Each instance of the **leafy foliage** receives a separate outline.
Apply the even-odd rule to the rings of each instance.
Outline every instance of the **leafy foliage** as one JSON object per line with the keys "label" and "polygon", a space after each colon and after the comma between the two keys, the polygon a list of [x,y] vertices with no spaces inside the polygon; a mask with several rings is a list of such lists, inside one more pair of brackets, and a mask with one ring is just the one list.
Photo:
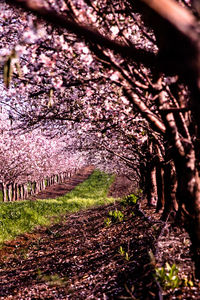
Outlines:
{"label": "leafy foliage", "polygon": [[106,226],[110,226],[113,223],[122,222],[124,220],[124,216],[123,212],[117,209],[113,210],[115,211],[109,211],[109,214],[108,212],[109,217],[107,217],[104,221],[104,222]]}
{"label": "leafy foliage", "polygon": [[178,267],[174,264],[171,266],[170,267],[169,263],[166,263],[164,267],[159,268],[155,268],[155,277],[161,285],[164,290],[170,289],[174,289],[179,287],[182,283],[182,281],[179,277],[178,273],[179,271]]}
{"label": "leafy foliage", "polygon": [[130,260],[130,257],[128,251],[127,253],[121,245],[119,249],[119,254],[123,257],[124,257],[125,260],[128,261]]}
{"label": "leafy foliage", "polygon": [[124,214],[119,210],[115,209],[117,210],[111,211],[109,212],[109,216],[110,216],[113,223],[118,222],[122,222],[124,218]]}
{"label": "leafy foliage", "polygon": [[126,205],[130,205],[131,206],[137,204],[138,199],[139,199],[138,195],[134,194],[130,194],[130,195],[124,197],[122,201],[122,204],[126,206]]}
{"label": "leafy foliage", "polygon": [[108,217],[105,219],[104,220],[105,226],[107,226],[107,227],[111,225],[112,223],[111,219]]}

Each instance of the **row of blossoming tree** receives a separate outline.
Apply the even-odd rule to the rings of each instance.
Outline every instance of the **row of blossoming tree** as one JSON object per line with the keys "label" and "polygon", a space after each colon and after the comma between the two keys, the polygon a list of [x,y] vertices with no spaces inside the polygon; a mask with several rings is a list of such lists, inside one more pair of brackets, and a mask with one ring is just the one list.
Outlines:
{"label": "row of blossoming tree", "polygon": [[[21,126],[33,128],[39,126],[49,135],[55,136],[60,134],[70,140],[74,140],[73,146],[92,155],[108,153],[120,159],[135,171],[145,189],[149,204],[156,204],[157,210],[163,209],[163,219],[167,219],[171,215],[184,224],[190,234],[198,267],[200,263],[200,219],[199,136],[200,56],[199,27],[199,9],[195,1],[183,0],[176,1],[172,0],[128,0],[122,1],[94,0],[28,1],[6,1],[1,1],[2,8],[2,28],[6,29],[1,31],[2,49],[0,53],[4,67],[4,82],[9,94],[9,104],[12,108],[12,118],[21,119]],[[14,3],[21,8],[9,6]]]}
{"label": "row of blossoming tree", "polygon": [[48,186],[58,183],[62,183],[79,169],[85,162],[78,156],[66,151],[62,152],[65,145],[61,139],[48,139],[37,129],[27,133],[21,133],[11,130],[10,121],[6,116],[8,115],[5,108],[0,115],[0,128],[1,132],[0,149],[0,157],[1,161],[0,174],[0,181],[2,185],[3,199],[4,202],[30,198],[33,194],[37,194],[42,191]]}

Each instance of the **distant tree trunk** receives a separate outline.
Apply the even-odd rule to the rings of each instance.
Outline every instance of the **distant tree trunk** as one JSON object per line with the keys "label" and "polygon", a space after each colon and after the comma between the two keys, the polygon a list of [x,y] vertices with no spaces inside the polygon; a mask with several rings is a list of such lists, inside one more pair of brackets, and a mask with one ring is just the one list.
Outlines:
{"label": "distant tree trunk", "polygon": [[8,201],[10,201],[11,203],[12,199],[12,184],[8,184],[7,186],[8,194]]}
{"label": "distant tree trunk", "polygon": [[157,202],[156,211],[158,212],[162,209],[164,208],[165,199],[164,194],[164,170],[162,164],[163,163],[159,161],[156,167],[156,172],[157,190]]}
{"label": "distant tree trunk", "polygon": [[24,199],[28,199],[28,185],[26,182],[24,185]]}
{"label": "distant tree trunk", "polygon": [[62,182],[62,174],[58,174],[58,183],[61,184]]}
{"label": "distant tree trunk", "polygon": [[54,183],[54,175],[52,175],[51,178],[50,184],[53,185]]}
{"label": "distant tree trunk", "polygon": [[32,184],[33,190],[33,194],[36,194],[37,190],[37,184],[35,180]]}
{"label": "distant tree trunk", "polygon": [[19,186],[16,182],[15,186],[15,190],[16,198],[17,201],[20,200],[20,195]]}
{"label": "distant tree trunk", "polygon": [[65,182],[64,181],[64,173],[62,173],[61,176],[61,183]]}
{"label": "distant tree trunk", "polygon": [[22,195],[21,184],[18,185],[19,196],[19,200],[23,199],[22,198]]}
{"label": "distant tree trunk", "polygon": [[167,220],[167,219],[172,212],[174,212],[174,214],[173,216],[174,218],[178,209],[178,206],[176,198],[177,181],[176,176],[174,164],[172,161],[168,161],[170,162],[166,162],[164,168],[164,196],[165,200],[164,204],[164,208],[161,219],[163,220]]}
{"label": "distant tree trunk", "polygon": [[15,201],[16,200],[16,196],[15,183],[12,183],[12,201]]}
{"label": "distant tree trunk", "polygon": [[49,187],[50,185],[50,178],[48,176],[46,179],[46,184],[47,182],[46,186]]}
{"label": "distant tree trunk", "polygon": [[3,202],[7,202],[8,201],[7,194],[7,184],[3,182],[2,185],[3,198]]}
{"label": "distant tree trunk", "polygon": [[157,188],[156,171],[156,166],[154,165],[153,167],[152,165],[149,173],[150,180],[149,180],[148,197],[148,204],[151,206],[156,206],[157,200]]}
{"label": "distant tree trunk", "polygon": [[39,192],[41,192],[43,188],[42,187],[42,180],[41,180],[38,182]]}
{"label": "distant tree trunk", "polygon": [[21,199],[24,200],[25,198],[25,184],[21,184]]}
{"label": "distant tree trunk", "polygon": [[157,152],[156,159],[156,172],[157,190],[157,202],[156,211],[158,212],[162,209],[164,208],[165,199],[164,192],[164,174],[163,161],[164,161],[163,157],[161,153],[161,151],[158,146],[159,145],[155,145],[156,147],[156,154]]}
{"label": "distant tree trunk", "polygon": [[157,202],[157,188],[156,173],[156,169],[155,160],[153,156],[153,144],[151,141],[148,147],[148,160],[146,168],[146,183],[147,201],[149,206],[155,206]]}
{"label": "distant tree trunk", "polygon": [[29,182],[29,194],[32,195],[33,193],[33,182]]}
{"label": "distant tree trunk", "polygon": [[39,181],[35,182],[35,194],[38,194],[40,192]]}
{"label": "distant tree trunk", "polygon": [[40,189],[42,192],[45,188],[44,184],[44,180],[42,179],[40,182]]}
{"label": "distant tree trunk", "polygon": [[42,182],[42,189],[45,190],[46,186],[46,179],[43,179]]}

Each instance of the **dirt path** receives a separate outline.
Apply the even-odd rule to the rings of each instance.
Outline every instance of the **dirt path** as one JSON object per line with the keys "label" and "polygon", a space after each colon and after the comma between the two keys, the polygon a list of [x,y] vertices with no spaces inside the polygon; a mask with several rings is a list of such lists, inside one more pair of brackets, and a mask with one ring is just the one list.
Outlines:
{"label": "dirt path", "polygon": [[[48,228],[39,228],[32,233],[22,235],[15,240],[6,244],[4,248],[0,250],[0,299],[26,300],[41,299],[70,299],[74,300],[83,299],[138,299],[142,300],[159,299],[159,288],[153,277],[153,267],[150,262],[149,255],[149,250],[156,250],[158,262],[163,265],[165,261],[178,263],[184,272],[192,275],[192,266],[187,236],[184,232],[168,229],[160,233],[161,224],[152,218],[153,212],[149,211],[146,218],[138,207],[122,207],[120,203],[116,204],[95,208],[65,216],[61,222]],[[200,299],[200,292],[198,286],[191,288],[183,287],[167,294],[164,299]],[[110,192],[113,195],[121,196],[131,191],[131,183],[122,177],[117,179]],[[124,218],[122,222],[115,223],[107,227],[104,222],[110,210],[123,210]],[[66,188],[70,190],[78,183],[86,179],[92,170],[88,169],[69,180],[64,186],[62,192],[66,194]],[[56,187],[55,192],[52,190],[45,194],[57,197],[61,191]]]}
{"label": "dirt path", "polygon": [[[34,233],[22,235],[15,240],[7,243],[5,247],[0,251],[0,299],[97,299],[119,299],[123,296],[133,298],[132,293],[140,299],[152,299],[156,297],[157,287],[152,276],[149,260],[148,250],[154,247],[154,238],[151,225],[147,220],[139,215],[137,210],[133,211],[127,208],[124,212],[124,221],[107,227],[104,221],[110,210],[123,209],[119,203],[112,205],[96,208],[65,216],[62,222],[47,228],[38,228]],[[77,184],[85,180],[92,171],[92,168],[87,168],[69,180],[64,184],[52,187],[43,193],[36,196],[40,198],[56,197],[69,191]],[[128,254],[125,260],[125,254],[119,252],[120,248]],[[121,178],[119,186],[123,186],[123,178]],[[112,185],[111,194],[116,192]]]}
{"label": "dirt path", "polygon": [[60,184],[56,184],[46,188],[45,191],[41,192],[36,195],[34,195],[30,198],[31,200],[36,199],[49,199],[47,198],[53,199],[58,197],[64,195],[69,192],[73,189],[79,184],[88,178],[90,174],[94,171],[94,167],[93,166],[89,166],[82,169],[77,173],[72,176],[71,178],[67,179],[64,183]]}
{"label": "dirt path", "polygon": [[[153,247],[154,239],[152,233],[152,229],[149,223],[135,212],[135,217],[126,210],[126,222],[114,224],[109,227],[105,227],[104,220],[107,216],[109,211],[116,208],[120,209],[119,204],[87,210],[66,217],[62,223],[53,226],[47,229],[40,229],[34,234],[25,235],[9,245],[10,253],[1,253],[0,274],[1,289],[0,290],[0,299],[95,299],[120,299],[120,296],[130,296],[129,290],[133,292],[140,299],[153,299],[157,292],[155,284],[151,272],[151,266],[149,262],[148,250]],[[119,253],[120,245],[128,255],[128,260]]]}

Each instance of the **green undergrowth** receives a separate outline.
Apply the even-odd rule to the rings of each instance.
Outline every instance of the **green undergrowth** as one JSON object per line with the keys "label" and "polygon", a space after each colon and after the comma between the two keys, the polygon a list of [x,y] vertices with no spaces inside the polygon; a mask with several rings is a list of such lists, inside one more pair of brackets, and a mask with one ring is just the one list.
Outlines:
{"label": "green undergrowth", "polygon": [[5,203],[0,203],[0,245],[2,245],[4,241],[10,240],[20,234],[31,231],[37,226],[48,226],[54,222],[59,221],[61,216],[66,213],[71,213],[91,207],[107,204],[113,202],[114,198],[108,198],[107,196],[109,188],[114,179],[114,176],[109,175],[99,171],[100,170],[95,170],[87,180],[75,187],[75,189],[63,196],[55,199],[39,199],[35,201],[26,200],[22,201]]}

